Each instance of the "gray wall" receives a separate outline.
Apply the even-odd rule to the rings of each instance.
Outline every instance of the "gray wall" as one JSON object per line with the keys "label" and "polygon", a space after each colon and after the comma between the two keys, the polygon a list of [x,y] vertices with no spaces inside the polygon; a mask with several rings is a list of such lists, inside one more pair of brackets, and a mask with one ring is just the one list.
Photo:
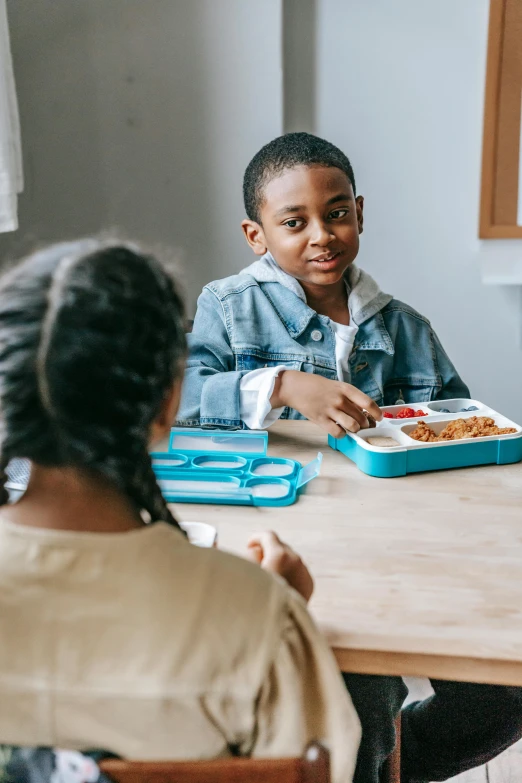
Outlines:
{"label": "gray wall", "polygon": [[360,190],[366,197],[366,225],[359,262],[388,290],[428,315],[474,394],[522,422],[522,336],[520,288],[484,287],[479,267],[522,256],[522,241],[478,241],[477,235],[488,0],[205,0],[9,0],[8,5],[23,130],[26,190],[21,200],[19,233],[0,237],[0,256],[16,253],[29,239],[50,240],[117,226],[136,238],[178,249],[192,307],[204,282],[234,272],[251,261],[240,232],[242,171],[249,158],[262,144],[282,131],[281,18],[285,17],[285,122],[287,129],[312,129],[337,143],[352,157]]}
{"label": "gray wall", "polygon": [[12,0],[8,9],[23,133],[26,190],[20,201],[20,232],[0,237],[0,256],[17,254],[33,241],[70,237],[114,227],[144,242],[160,243],[178,251],[192,309],[203,283],[239,270],[252,259],[238,227],[242,218],[241,179],[245,164],[260,146],[282,131],[281,0],[263,0],[261,14],[259,0]]}
{"label": "gray wall", "polygon": [[522,337],[520,288],[485,286],[481,280],[481,264],[492,267],[501,260],[522,258],[522,240],[477,240],[488,10],[489,0],[365,0],[318,0],[317,132],[342,147],[353,160],[359,191],[366,196],[366,220],[359,263],[378,280],[383,288],[430,317],[442,341],[475,396],[522,422]]}

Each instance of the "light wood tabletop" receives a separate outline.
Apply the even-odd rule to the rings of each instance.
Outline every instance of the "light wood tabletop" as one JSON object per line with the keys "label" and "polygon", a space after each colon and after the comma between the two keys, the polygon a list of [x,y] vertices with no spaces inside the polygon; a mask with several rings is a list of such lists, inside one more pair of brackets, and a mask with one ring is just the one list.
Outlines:
{"label": "light wood tabletop", "polygon": [[273,528],[299,552],[314,575],[316,588],[309,608],[329,641],[342,670],[363,673],[408,675],[467,681],[522,685],[522,464],[416,474],[405,478],[377,479],[362,474],[346,457],[328,448],[326,435],[310,422],[278,422],[269,431],[269,455],[289,457],[306,464],[322,450],[324,457],[321,475],[312,481],[295,505],[278,509],[266,508],[180,504],[175,509],[179,519],[209,522],[218,528],[219,547],[242,555],[251,532]]}

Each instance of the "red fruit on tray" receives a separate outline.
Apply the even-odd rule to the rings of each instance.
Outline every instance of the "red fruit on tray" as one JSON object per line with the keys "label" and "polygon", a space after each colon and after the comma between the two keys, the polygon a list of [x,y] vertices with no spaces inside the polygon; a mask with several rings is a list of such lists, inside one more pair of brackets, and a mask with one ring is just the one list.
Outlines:
{"label": "red fruit on tray", "polygon": [[414,415],[416,417],[420,417],[427,416],[428,414],[421,410],[417,411],[416,411]]}
{"label": "red fruit on tray", "polygon": [[404,408],[397,413],[396,418],[399,419],[403,419],[415,417],[415,411],[411,408]]}
{"label": "red fruit on tray", "polygon": [[383,418],[392,419],[394,418],[393,414],[389,412],[385,411],[384,413],[383,411]]}

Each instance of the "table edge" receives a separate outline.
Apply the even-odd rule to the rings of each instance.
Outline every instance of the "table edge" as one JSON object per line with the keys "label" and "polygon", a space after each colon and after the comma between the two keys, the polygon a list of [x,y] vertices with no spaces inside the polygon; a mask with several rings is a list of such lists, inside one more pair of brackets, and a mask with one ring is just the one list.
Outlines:
{"label": "table edge", "polygon": [[379,675],[422,677],[454,681],[513,686],[522,686],[522,661],[464,657],[417,653],[387,652],[371,650],[338,648],[331,648],[342,672]]}

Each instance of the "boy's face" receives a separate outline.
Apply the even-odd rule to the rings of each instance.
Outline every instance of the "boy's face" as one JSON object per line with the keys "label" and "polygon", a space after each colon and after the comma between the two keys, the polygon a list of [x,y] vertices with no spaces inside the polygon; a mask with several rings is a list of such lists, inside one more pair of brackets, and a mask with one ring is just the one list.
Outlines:
{"label": "boy's face", "polygon": [[264,190],[264,200],[260,211],[261,223],[244,219],[242,226],[248,242],[258,256],[269,251],[283,270],[305,284],[328,286],[338,282],[355,259],[359,249],[359,235],[363,229],[363,200],[360,196],[355,199],[351,183],[343,170],[316,165],[298,167],[286,170],[267,184]]}

